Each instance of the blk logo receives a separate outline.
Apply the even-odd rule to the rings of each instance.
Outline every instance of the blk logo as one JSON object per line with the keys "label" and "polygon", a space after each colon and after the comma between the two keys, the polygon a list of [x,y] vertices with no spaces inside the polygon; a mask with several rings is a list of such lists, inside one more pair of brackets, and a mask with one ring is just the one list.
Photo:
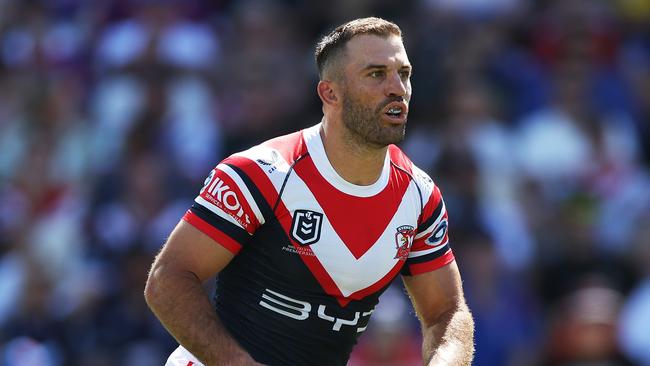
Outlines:
{"label": "blk logo", "polygon": [[292,223],[291,233],[291,237],[301,245],[309,245],[315,243],[320,239],[320,235],[323,217],[324,214],[308,210],[295,210]]}
{"label": "blk logo", "polygon": [[265,167],[265,168],[269,174],[276,170],[277,168],[277,162],[278,164],[280,158],[278,153],[275,151],[272,152],[271,160],[260,159],[256,159],[256,162],[261,165]]}

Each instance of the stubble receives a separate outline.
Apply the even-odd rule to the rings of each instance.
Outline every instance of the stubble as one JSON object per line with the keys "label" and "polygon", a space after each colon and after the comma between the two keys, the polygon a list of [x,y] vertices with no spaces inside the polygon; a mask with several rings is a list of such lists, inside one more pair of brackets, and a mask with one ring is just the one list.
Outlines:
{"label": "stubble", "polygon": [[381,121],[383,109],[394,100],[388,99],[376,107],[367,106],[353,98],[347,91],[342,97],[342,106],[343,112],[342,119],[346,129],[350,132],[350,136],[353,141],[359,144],[375,148],[382,148],[391,144],[396,144],[404,140],[405,136],[405,125],[393,125],[387,124]]}

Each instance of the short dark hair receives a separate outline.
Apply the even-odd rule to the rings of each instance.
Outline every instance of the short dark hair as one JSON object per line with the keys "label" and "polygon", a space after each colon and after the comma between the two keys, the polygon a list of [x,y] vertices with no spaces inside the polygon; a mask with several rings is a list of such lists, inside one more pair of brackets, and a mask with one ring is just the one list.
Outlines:
{"label": "short dark hair", "polygon": [[337,27],[331,32],[322,38],[316,45],[315,54],[316,61],[320,78],[323,79],[324,70],[328,67],[330,62],[343,51],[348,41],[358,35],[369,34],[385,37],[393,35],[397,36],[401,38],[402,34],[400,29],[396,24],[380,18],[374,17],[368,17],[353,20]]}

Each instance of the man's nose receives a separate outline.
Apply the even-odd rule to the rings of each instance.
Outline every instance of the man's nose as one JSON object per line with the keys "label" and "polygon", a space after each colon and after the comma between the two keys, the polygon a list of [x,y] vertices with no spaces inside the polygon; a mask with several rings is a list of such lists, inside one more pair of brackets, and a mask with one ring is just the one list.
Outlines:
{"label": "man's nose", "polygon": [[393,95],[398,96],[402,96],[406,95],[407,91],[407,84],[406,86],[407,81],[403,79],[399,73],[395,72],[396,73],[390,73],[388,80],[386,94],[390,96]]}

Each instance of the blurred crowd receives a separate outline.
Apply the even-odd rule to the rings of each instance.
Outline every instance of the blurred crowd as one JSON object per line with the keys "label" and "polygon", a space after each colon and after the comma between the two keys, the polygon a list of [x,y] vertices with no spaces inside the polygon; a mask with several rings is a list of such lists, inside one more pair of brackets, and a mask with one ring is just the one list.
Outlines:
{"label": "blurred crowd", "polygon": [[[302,0],[0,0],[0,366],[161,365],[176,344],[147,309],[142,293],[149,265],[174,225],[191,204],[210,168],[229,154],[277,135],[316,124],[321,116],[313,51],[315,40],[336,25],[359,16],[377,15],[400,24],[414,70],[411,109],[404,151],[440,185],[450,214],[450,238],[461,267],[466,294],[476,320],[476,365],[650,365],[650,1],[644,0],[355,0],[308,1]],[[418,323],[398,282],[383,297],[349,364],[356,366],[420,365]]]}

